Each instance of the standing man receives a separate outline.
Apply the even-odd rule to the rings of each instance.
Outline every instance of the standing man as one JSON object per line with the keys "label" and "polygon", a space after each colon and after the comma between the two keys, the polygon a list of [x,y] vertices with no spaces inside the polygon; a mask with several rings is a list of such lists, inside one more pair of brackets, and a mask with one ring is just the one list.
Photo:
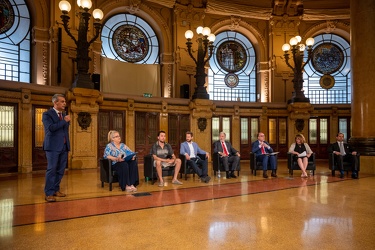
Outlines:
{"label": "standing man", "polygon": [[220,160],[222,163],[225,169],[226,173],[226,178],[228,179],[232,178],[236,178],[234,171],[236,171],[240,160],[240,154],[237,150],[233,148],[230,142],[225,141],[226,135],[224,132],[220,132],[219,137],[219,141],[214,142],[214,153],[218,153],[220,156]]}
{"label": "standing man", "polygon": [[[200,177],[202,182],[208,183],[211,179],[208,175],[208,166],[207,168],[208,163],[207,161],[209,157],[209,156],[208,152],[203,151],[198,145],[198,144],[192,141],[193,137],[193,133],[189,131],[187,132],[186,133],[186,141],[180,144],[180,154],[185,155],[187,162],[187,166],[192,167],[196,174]],[[201,159],[198,155],[199,154],[205,154],[205,159]]]}
{"label": "standing man", "polygon": [[65,114],[66,101],[64,95],[60,94],[55,94],[52,98],[52,102],[54,107],[43,113],[42,119],[44,127],[45,135],[43,146],[43,150],[45,151],[48,164],[45,179],[45,186],[44,190],[45,194],[45,200],[48,202],[54,202],[56,201],[55,197],[64,197],[67,195],[60,191],[60,182],[64,175],[65,169],[67,165],[68,152],[70,151],[70,144],[68,131],[71,118],[70,116]]}
{"label": "standing man", "polygon": [[273,149],[272,149],[267,141],[265,141],[265,137],[264,133],[260,132],[258,134],[258,140],[252,143],[252,151],[256,156],[256,161],[258,162],[262,162],[263,170],[263,178],[268,178],[267,171],[268,163],[270,163],[271,169],[272,171],[271,176],[273,177],[277,177],[276,170],[276,155],[270,155],[270,153],[273,153]]}
{"label": "standing man", "polygon": [[158,141],[152,146],[150,154],[154,155],[153,156],[154,161],[154,165],[156,168],[159,180],[159,187],[163,187],[164,183],[162,173],[162,167],[168,167],[173,166],[175,167],[174,171],[174,175],[172,181],[173,184],[182,185],[182,181],[181,183],[177,178],[181,167],[181,160],[177,158],[176,157],[171,146],[171,145],[166,142],[165,141],[166,135],[165,131],[159,131],[158,136]]}
{"label": "standing man", "polygon": [[340,171],[340,178],[344,178],[344,173],[343,162],[347,162],[351,163],[352,171],[352,178],[357,180],[358,176],[358,162],[357,153],[350,144],[346,143],[344,143],[344,134],[340,132],[339,132],[336,137],[336,142],[330,145],[329,149],[328,147],[328,152],[334,154],[335,160]]}

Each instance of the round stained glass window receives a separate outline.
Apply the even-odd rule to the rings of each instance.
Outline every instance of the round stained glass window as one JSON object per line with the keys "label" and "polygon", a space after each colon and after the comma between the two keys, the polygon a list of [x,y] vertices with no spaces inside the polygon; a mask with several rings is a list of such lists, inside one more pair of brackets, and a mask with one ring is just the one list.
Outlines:
{"label": "round stained glass window", "polygon": [[9,1],[5,0],[0,2],[0,34],[4,33],[10,29],[13,25],[14,21],[14,12],[12,7]]}
{"label": "round stained glass window", "polygon": [[341,49],[337,45],[330,43],[323,43],[318,46],[313,50],[312,59],[312,64],[315,69],[319,72],[323,74],[330,74],[335,72],[339,70],[343,63],[344,59],[344,55]]}
{"label": "round stained glass window", "polygon": [[219,45],[218,50],[217,48],[216,54],[217,60],[221,68],[228,72],[237,72],[239,71],[245,66],[247,58],[246,51],[244,47],[239,43],[235,41],[228,41]]}
{"label": "round stained glass window", "polygon": [[113,37],[112,43],[115,50],[118,55],[124,60],[128,62],[138,62],[145,58],[148,52],[149,47],[147,38],[145,34],[138,28],[134,26],[128,25],[122,25],[115,30]]}

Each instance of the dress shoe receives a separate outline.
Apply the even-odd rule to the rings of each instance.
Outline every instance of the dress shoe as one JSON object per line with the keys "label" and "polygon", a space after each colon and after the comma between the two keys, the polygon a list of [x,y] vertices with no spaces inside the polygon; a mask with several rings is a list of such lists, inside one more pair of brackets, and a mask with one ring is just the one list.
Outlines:
{"label": "dress shoe", "polygon": [[61,197],[65,197],[67,195],[59,191],[56,192],[55,192],[53,196]]}
{"label": "dress shoe", "polygon": [[343,179],[344,177],[344,171],[341,171],[340,174],[340,178]]}
{"label": "dress shoe", "polygon": [[210,179],[212,178],[208,176],[206,176],[205,179],[204,183],[205,181],[205,183],[209,183]]}
{"label": "dress shoe", "polygon": [[233,172],[231,174],[230,172],[230,177],[234,178],[238,178],[237,177]]}
{"label": "dress shoe", "polygon": [[358,177],[357,173],[353,173],[352,176],[353,179],[358,179]]}
{"label": "dress shoe", "polygon": [[227,173],[226,175],[226,179],[231,179],[231,178],[230,174]]}
{"label": "dress shoe", "polygon": [[265,170],[263,173],[263,178],[268,178],[267,172]]}
{"label": "dress shoe", "polygon": [[46,196],[45,199],[47,202],[55,202],[56,200],[54,196]]}
{"label": "dress shoe", "polygon": [[[273,172],[272,171],[271,177],[277,177],[277,174]],[[307,176],[306,175],[306,177],[307,177]]]}

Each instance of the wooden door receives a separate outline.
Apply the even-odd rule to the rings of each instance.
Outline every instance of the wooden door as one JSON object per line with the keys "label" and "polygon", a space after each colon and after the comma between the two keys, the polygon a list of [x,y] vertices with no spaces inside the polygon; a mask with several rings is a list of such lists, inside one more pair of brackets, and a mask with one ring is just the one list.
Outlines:
{"label": "wooden door", "polygon": [[289,147],[287,143],[287,117],[274,117],[268,119],[268,136],[265,141],[268,141],[275,152],[279,152],[278,158],[286,158]]}
{"label": "wooden door", "polygon": [[252,150],[252,144],[256,139],[257,141],[257,134],[259,130],[259,118],[257,117],[241,117],[240,120],[240,127],[241,131],[240,136],[240,149],[241,159],[248,160],[250,159],[250,153]]}
{"label": "wooden door", "polygon": [[111,130],[115,130],[119,132],[121,139],[121,141],[125,143],[126,145],[125,136],[125,123],[126,125],[125,116],[125,112],[123,111],[100,110],[98,114],[98,161],[99,163],[99,159],[103,157],[105,147],[109,143],[108,140],[108,132]]}
{"label": "wooden door", "polygon": [[329,133],[330,130],[329,125],[329,117],[317,117],[313,118],[309,118],[309,134],[308,141],[309,145],[312,150],[312,151],[316,153],[316,159],[326,159],[328,158],[328,154],[327,152],[329,144],[330,144],[329,139],[330,138]]}
{"label": "wooden door", "polygon": [[17,104],[9,103],[2,103],[0,106],[0,173],[13,173],[18,172],[18,115]]}
{"label": "wooden door", "polygon": [[136,112],[135,115],[135,147],[135,151],[138,152],[138,162],[143,163],[144,156],[149,154],[152,146],[157,140],[157,134],[159,130],[159,113],[155,112]]}
{"label": "wooden door", "polygon": [[190,116],[187,114],[169,114],[168,119],[168,143],[170,143],[174,152],[174,153],[177,157],[179,156],[180,148],[180,144],[185,141],[187,131],[190,131]]}

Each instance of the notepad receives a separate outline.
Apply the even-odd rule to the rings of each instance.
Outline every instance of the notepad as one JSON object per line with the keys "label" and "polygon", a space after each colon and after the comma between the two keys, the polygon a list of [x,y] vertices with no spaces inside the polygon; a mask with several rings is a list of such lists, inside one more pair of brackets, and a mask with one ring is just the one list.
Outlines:
{"label": "notepad", "polygon": [[303,158],[301,157],[306,157],[307,155],[306,151],[303,152],[299,154],[298,153],[298,157]]}
{"label": "notepad", "polygon": [[125,156],[124,159],[125,161],[129,161],[133,159],[132,158],[139,152],[134,152],[130,153],[130,154]]}
{"label": "notepad", "polygon": [[265,154],[266,155],[276,155],[280,153],[278,152],[274,152]]}

